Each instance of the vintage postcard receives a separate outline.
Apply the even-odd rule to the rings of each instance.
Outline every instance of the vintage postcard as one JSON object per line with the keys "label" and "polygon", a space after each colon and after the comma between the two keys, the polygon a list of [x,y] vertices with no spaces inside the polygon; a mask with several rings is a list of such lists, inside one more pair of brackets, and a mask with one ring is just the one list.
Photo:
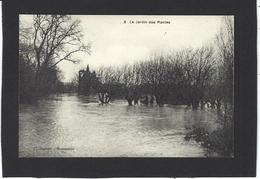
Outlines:
{"label": "vintage postcard", "polygon": [[96,178],[119,177],[205,177],[256,176],[256,171],[256,61],[256,9],[253,1],[218,0],[202,0],[124,1],[114,0],[96,1],[86,0],[40,1],[3,1],[3,75],[2,98],[2,147],[3,177],[51,177]]}
{"label": "vintage postcard", "polygon": [[234,31],[234,15],[200,15],[89,15],[19,14],[19,157],[174,157],[234,157],[234,101]]}

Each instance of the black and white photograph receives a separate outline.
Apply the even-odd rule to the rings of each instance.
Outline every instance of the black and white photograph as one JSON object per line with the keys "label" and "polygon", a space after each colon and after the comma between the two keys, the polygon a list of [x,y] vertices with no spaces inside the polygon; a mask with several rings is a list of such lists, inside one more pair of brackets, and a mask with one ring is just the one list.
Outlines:
{"label": "black and white photograph", "polygon": [[234,52],[234,15],[69,15],[47,14],[19,14],[19,21],[19,116],[18,149],[20,158],[51,157],[144,157],[217,158],[221,157],[234,158]]}

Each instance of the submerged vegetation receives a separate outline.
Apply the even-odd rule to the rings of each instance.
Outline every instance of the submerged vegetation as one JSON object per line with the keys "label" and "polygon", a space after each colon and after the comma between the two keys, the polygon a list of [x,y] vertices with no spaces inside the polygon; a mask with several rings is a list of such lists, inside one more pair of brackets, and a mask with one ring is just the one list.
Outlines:
{"label": "submerged vegetation", "polygon": [[[233,124],[229,123],[231,124],[225,125],[221,125],[216,129],[212,131],[208,131],[207,129],[202,127],[194,126],[191,131],[186,134],[185,139],[185,140],[189,141],[190,140],[194,140],[204,147],[212,151],[216,152],[222,156],[229,157],[233,157],[234,153],[234,135]],[[230,119],[225,119],[233,122],[232,118],[228,118]]]}
{"label": "submerged vegetation", "polygon": [[161,106],[165,104],[186,105],[194,110],[212,110],[218,113],[219,119],[220,127],[210,132],[207,129],[195,126],[185,137],[186,140],[195,140],[205,147],[213,150],[226,156],[232,155],[233,149],[233,88],[234,54],[234,32],[233,19],[229,17],[224,17],[222,27],[213,42],[196,49],[189,48],[166,54],[155,54],[134,64],[125,65],[120,67],[111,66],[109,67],[102,67],[96,70],[91,70],[89,66],[85,69],[80,70],[75,78],[69,83],[64,83],[61,81],[62,77],[60,70],[57,65],[63,61],[78,62],[73,58],[73,54],[81,51],[90,53],[90,45],[84,45],[81,41],[83,35],[80,30],[80,22],[76,20],[72,20],[71,16],[49,15],[37,15],[33,17],[33,24],[32,28],[27,28],[20,24],[19,53],[19,97],[20,103],[30,103],[43,96],[54,93],[71,92],[75,92],[86,95],[94,94],[98,94],[99,100],[102,104],[107,103],[114,99],[119,98],[125,99],[130,106],[140,103],[145,105],[154,104]]}

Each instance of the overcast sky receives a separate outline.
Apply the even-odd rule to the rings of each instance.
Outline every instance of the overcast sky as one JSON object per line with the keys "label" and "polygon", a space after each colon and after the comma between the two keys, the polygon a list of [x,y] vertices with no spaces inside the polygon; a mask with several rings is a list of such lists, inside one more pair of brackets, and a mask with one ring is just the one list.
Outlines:
{"label": "overcast sky", "polygon": [[[79,64],[74,64],[67,62],[60,63],[59,66],[63,73],[64,81],[69,81],[78,70],[85,67],[89,64],[91,69],[95,69],[101,66],[120,65],[133,62],[139,60],[145,60],[146,57],[154,53],[161,53],[188,47],[198,47],[206,43],[213,42],[214,37],[220,28],[222,16],[118,16],[114,16],[78,15],[73,17],[81,20],[81,24],[85,43],[91,43],[91,55],[80,53],[74,56],[82,60]],[[155,21],[156,24],[136,24],[136,21]],[[167,21],[171,24],[158,24],[157,21]],[[29,17],[23,16],[20,21],[28,21]],[[131,20],[135,23],[130,23]]]}

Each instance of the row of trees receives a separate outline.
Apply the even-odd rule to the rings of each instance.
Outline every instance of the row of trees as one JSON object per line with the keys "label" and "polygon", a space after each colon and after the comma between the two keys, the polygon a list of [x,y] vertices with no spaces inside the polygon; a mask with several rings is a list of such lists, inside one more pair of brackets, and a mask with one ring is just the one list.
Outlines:
{"label": "row of trees", "polygon": [[[233,107],[233,76],[234,54],[234,34],[233,19],[230,17],[225,17],[219,33],[212,44],[204,45],[203,47],[195,49],[185,49],[167,54],[154,54],[148,58],[131,65],[125,65],[121,67],[112,66],[99,68],[95,73],[96,85],[95,92],[109,93],[113,98],[120,97],[124,97],[130,105],[143,97],[148,95],[154,97],[157,104],[162,105],[166,103],[171,104],[186,104],[195,109],[199,107],[203,108],[207,105],[215,109],[227,111]],[[90,86],[90,84],[85,85]]]}
{"label": "row of trees", "polygon": [[[116,86],[119,86],[117,93],[125,96],[129,99],[131,95],[133,101],[134,95],[150,95],[155,96],[156,104],[163,105],[164,103],[179,104],[187,104],[197,109],[201,103],[209,102],[215,107],[216,100],[211,96],[209,92],[210,88],[213,88],[217,91],[210,81],[218,78],[218,76],[214,76],[218,69],[214,59],[213,48],[209,47],[204,47],[197,49],[187,49],[167,55],[152,55],[149,59],[136,63],[133,65],[125,65],[122,67],[114,67],[101,68],[97,70],[97,75],[101,83],[107,87],[107,91],[111,93],[116,91],[110,90]],[[222,93],[216,97],[222,98]]]}

